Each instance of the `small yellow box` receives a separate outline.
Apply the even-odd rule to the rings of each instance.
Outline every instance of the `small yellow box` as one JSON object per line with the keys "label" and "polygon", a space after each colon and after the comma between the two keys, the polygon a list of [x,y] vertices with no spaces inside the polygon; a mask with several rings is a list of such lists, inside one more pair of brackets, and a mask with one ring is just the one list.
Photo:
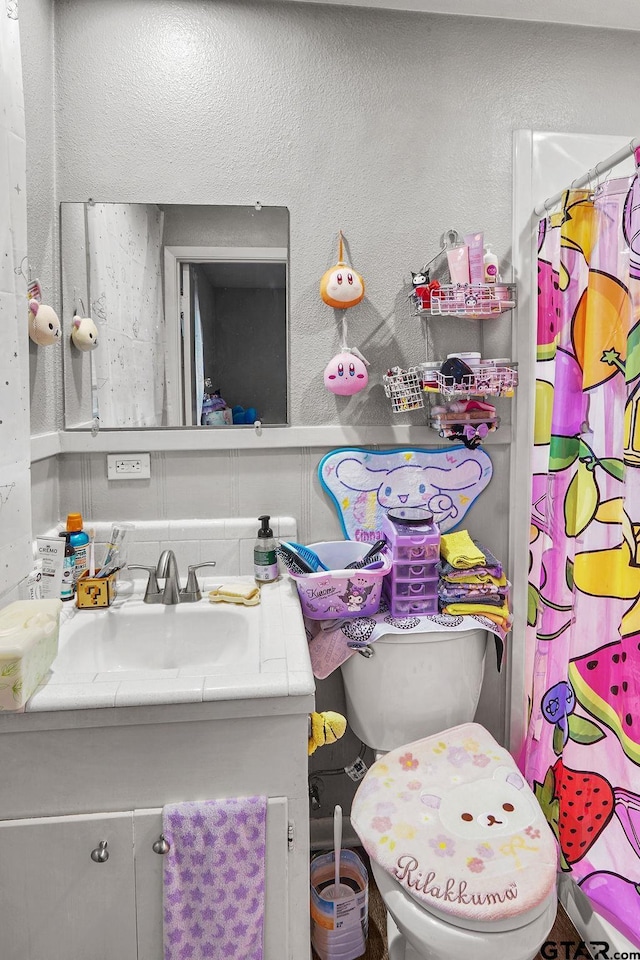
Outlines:
{"label": "small yellow box", "polygon": [[80,608],[88,608],[107,607],[111,605],[116,595],[116,587],[117,571],[103,578],[91,577],[86,570],[81,574],[76,586],[76,605]]}

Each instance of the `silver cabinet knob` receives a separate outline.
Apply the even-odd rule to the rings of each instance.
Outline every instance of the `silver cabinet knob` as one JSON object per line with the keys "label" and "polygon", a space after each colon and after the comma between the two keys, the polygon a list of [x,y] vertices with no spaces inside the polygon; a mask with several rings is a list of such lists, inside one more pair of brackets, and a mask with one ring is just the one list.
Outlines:
{"label": "silver cabinet knob", "polygon": [[162,855],[166,854],[170,850],[170,845],[162,834],[152,845],[153,852],[157,854]]}
{"label": "silver cabinet knob", "polygon": [[97,849],[92,850],[90,855],[92,860],[97,863],[105,863],[109,858],[109,853],[107,849],[108,842],[105,840],[101,840]]}

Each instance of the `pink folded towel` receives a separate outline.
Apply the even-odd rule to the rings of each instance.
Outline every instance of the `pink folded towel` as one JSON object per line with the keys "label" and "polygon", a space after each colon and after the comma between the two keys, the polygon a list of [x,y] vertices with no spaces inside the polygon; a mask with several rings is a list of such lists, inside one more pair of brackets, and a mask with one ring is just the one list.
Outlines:
{"label": "pink folded towel", "polygon": [[164,859],[164,960],[262,960],[265,880],[266,797],[255,797],[169,804],[163,808],[163,831],[170,848]]}

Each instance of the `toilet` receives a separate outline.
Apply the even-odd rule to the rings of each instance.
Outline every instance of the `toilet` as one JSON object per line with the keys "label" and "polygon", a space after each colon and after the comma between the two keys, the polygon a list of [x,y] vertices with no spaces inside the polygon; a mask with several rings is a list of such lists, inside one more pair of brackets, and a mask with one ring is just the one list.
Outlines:
{"label": "toilet", "polygon": [[352,804],[351,822],[369,856],[374,879],[387,908],[389,960],[533,960],[555,922],[556,904],[557,845],[535,798],[509,753],[480,725],[473,722],[482,684],[487,638],[484,629],[457,632],[386,634],[371,645],[369,658],[355,654],[342,664],[348,721],[355,734],[375,751],[376,759],[359,786]]}

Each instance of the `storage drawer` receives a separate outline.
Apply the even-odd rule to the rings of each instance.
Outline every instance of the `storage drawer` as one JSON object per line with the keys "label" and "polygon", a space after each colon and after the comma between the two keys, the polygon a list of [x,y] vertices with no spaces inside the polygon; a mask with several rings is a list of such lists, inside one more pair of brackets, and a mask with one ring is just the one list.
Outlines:
{"label": "storage drawer", "polygon": [[390,575],[394,582],[401,581],[409,581],[438,580],[437,564],[433,562],[427,563],[394,563]]}

